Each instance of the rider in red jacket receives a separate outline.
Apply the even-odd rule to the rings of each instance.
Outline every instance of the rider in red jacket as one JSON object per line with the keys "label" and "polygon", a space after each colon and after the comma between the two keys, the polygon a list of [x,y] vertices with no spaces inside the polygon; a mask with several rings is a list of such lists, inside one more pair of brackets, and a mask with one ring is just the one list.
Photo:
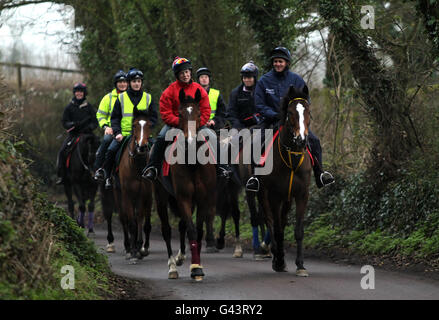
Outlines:
{"label": "rider in red jacket", "polygon": [[195,97],[196,90],[199,89],[201,93],[201,100],[199,105],[201,114],[200,117],[200,126],[204,126],[209,119],[211,110],[207,93],[200,84],[193,82],[190,78],[190,82],[182,82],[181,80],[177,80],[170,85],[162,94],[160,98],[160,111],[161,117],[165,124],[172,127],[178,127],[179,121],[179,114],[178,109],[180,104],[179,97],[179,93],[182,88],[184,89],[186,96],[190,96]]}
{"label": "rider in red jacket", "polygon": [[172,65],[172,69],[177,80],[170,85],[162,94],[160,98],[159,107],[161,117],[165,124],[158,135],[154,144],[149,161],[142,174],[143,177],[151,180],[155,180],[157,176],[162,163],[167,143],[165,139],[167,131],[174,127],[178,127],[179,123],[179,114],[178,109],[180,105],[179,92],[183,88],[186,95],[194,97],[197,89],[200,89],[201,95],[201,100],[199,104],[201,113],[200,126],[204,126],[209,119],[211,110],[208,96],[205,90],[197,83],[192,81],[192,66],[190,60],[184,58],[176,57]]}

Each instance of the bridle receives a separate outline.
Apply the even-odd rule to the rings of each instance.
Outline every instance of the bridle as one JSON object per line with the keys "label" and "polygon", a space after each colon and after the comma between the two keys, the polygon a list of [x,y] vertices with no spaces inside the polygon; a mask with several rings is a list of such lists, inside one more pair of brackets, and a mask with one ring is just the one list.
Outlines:
{"label": "bridle", "polygon": [[[305,150],[299,151],[294,151],[288,146],[281,142],[281,137],[279,134],[278,143],[278,147],[279,153],[283,163],[289,168],[291,172],[290,175],[288,195],[288,202],[292,201],[291,200],[291,196],[294,173],[297,172],[303,163],[305,158]],[[303,98],[294,98],[288,104],[288,108],[293,102],[298,100],[302,100],[307,102],[307,100]],[[301,135],[297,136],[293,132],[293,141],[296,146],[297,142]],[[288,163],[283,155],[281,146],[284,148],[288,155]],[[300,157],[300,158],[296,167],[294,167],[293,161],[293,157]],[[287,125],[289,117],[289,112],[287,112],[287,116],[285,122]],[[304,149],[306,146],[308,137],[305,138]],[[282,131],[282,128],[278,129]]]}

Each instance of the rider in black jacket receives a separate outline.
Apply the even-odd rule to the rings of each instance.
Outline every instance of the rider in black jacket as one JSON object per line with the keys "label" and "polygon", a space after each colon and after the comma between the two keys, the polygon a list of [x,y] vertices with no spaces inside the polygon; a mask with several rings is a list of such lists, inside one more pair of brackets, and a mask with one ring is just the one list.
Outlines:
{"label": "rider in black jacket", "polygon": [[60,184],[64,183],[66,152],[67,147],[71,145],[73,138],[85,133],[93,134],[93,130],[99,126],[96,117],[96,110],[86,101],[87,89],[86,85],[83,83],[76,83],[73,88],[73,92],[74,96],[69,104],[65,107],[62,118],[62,126],[67,130],[68,135],[64,141],[58,154],[57,163],[57,171],[58,179],[55,184]]}

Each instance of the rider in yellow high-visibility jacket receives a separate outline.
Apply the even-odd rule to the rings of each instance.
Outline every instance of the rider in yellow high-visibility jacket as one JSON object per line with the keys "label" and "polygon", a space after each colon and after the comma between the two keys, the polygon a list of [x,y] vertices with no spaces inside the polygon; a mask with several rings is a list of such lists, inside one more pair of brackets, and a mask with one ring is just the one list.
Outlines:
{"label": "rider in yellow high-visibility jacket", "polygon": [[94,164],[94,170],[96,170],[95,177],[96,181],[104,178],[104,173],[102,167],[104,160],[106,152],[109,146],[113,139],[113,130],[111,126],[111,115],[116,101],[120,93],[126,92],[128,86],[127,77],[126,73],[122,70],[119,70],[114,76],[114,84],[115,88],[109,93],[104,96],[101,101],[96,115],[99,125],[104,131],[104,136],[102,140],[101,144],[97,151],[96,156],[96,160]]}
{"label": "rider in yellow high-visibility jacket", "polygon": [[132,130],[133,111],[135,107],[139,110],[147,110],[150,115],[150,120],[152,127],[157,123],[157,117],[156,104],[149,93],[142,90],[143,82],[144,79],[143,72],[135,68],[131,68],[127,74],[127,78],[129,87],[126,92],[120,94],[115,104],[111,117],[111,125],[113,130],[114,138],[109,146],[105,155],[105,160],[103,165],[105,177],[105,188],[110,188],[112,184],[110,178],[116,154],[120,147],[123,139],[131,134]]}

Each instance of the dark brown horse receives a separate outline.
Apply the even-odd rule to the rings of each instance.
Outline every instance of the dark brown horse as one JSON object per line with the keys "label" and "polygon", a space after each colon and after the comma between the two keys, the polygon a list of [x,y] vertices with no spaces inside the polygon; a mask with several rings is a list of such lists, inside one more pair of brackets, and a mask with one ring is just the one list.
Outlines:
{"label": "dark brown horse", "polygon": [[[181,219],[180,226],[180,233],[186,229],[191,252],[191,277],[197,281],[201,281],[204,277],[203,268],[200,261],[200,256],[203,234],[203,224],[206,223],[209,235],[213,234],[212,230],[213,220],[215,215],[216,195],[216,171],[215,164],[210,163],[202,164],[198,162],[196,154],[199,149],[205,142],[196,140],[201,135],[198,131],[200,124],[200,114],[199,103],[201,99],[201,92],[197,90],[195,97],[187,97],[182,89],[179,96],[180,101],[179,112],[179,128],[182,134],[177,137],[176,144],[184,147],[179,149],[178,145],[172,152],[173,156],[177,156],[178,151],[184,149],[184,164],[179,161],[170,165],[169,173],[172,183],[172,187],[175,195],[175,199]],[[169,260],[168,262],[169,270],[169,277],[177,278],[176,262],[172,255],[172,249],[170,249],[170,243],[167,243]],[[163,209],[166,208],[169,197],[164,197],[159,195],[157,198],[157,206],[160,217],[164,216]],[[196,208],[196,227],[192,220],[192,214]],[[184,234],[181,234],[182,239],[184,242]],[[162,229],[164,220],[162,218]]]}
{"label": "dark brown horse", "polygon": [[274,140],[272,151],[273,155],[273,169],[271,173],[264,176],[260,176],[261,186],[258,196],[263,206],[267,225],[272,236],[272,249],[273,257],[272,266],[274,271],[279,272],[287,271],[284,256],[284,231],[287,220],[287,215],[291,207],[293,199],[295,200],[296,208],[295,238],[297,243],[296,270],[296,276],[309,276],[303,265],[303,257],[302,242],[304,234],[304,216],[308,201],[310,180],[312,167],[311,160],[306,148],[308,132],[310,121],[310,110],[308,100],[308,87],[300,89],[291,87],[282,101],[281,108],[281,125],[279,133]]}
{"label": "dark brown horse", "polygon": [[[64,184],[64,188],[68,203],[68,210],[71,217],[74,218],[74,204],[72,196],[74,192],[79,203],[79,214],[76,220],[80,227],[85,228],[85,224],[84,220],[86,209],[88,209],[88,233],[93,233],[93,225],[95,202],[95,197],[97,190],[97,185],[92,176],[91,166],[94,162],[96,150],[98,146],[94,135],[90,134],[82,134],[74,139],[75,146],[67,158],[66,169],[66,178]],[[88,208],[86,206],[88,200]]]}
{"label": "dark brown horse", "polygon": [[[133,264],[136,263],[138,258],[142,258],[148,254],[151,226],[150,222],[152,205],[152,183],[146,180],[141,178],[141,172],[147,163],[149,151],[148,148],[148,138],[150,134],[151,123],[147,112],[138,110],[134,107],[131,139],[126,147],[122,152],[117,175],[117,181],[114,194],[124,234],[124,246],[128,257]],[[145,234],[145,239],[143,241],[142,228]]]}

